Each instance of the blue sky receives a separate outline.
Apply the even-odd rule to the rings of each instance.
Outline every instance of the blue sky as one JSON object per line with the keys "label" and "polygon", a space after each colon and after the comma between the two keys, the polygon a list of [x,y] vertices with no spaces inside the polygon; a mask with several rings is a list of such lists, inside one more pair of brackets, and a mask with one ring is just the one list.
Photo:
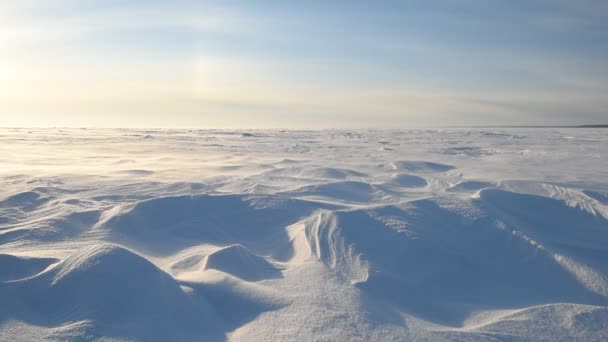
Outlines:
{"label": "blue sky", "polygon": [[405,127],[461,125],[574,124],[608,122],[608,10],[607,1],[519,1],[471,0],[435,2],[419,1],[80,1],[70,0],[0,2],[0,43],[3,47],[0,59],[0,126],[275,127]]}

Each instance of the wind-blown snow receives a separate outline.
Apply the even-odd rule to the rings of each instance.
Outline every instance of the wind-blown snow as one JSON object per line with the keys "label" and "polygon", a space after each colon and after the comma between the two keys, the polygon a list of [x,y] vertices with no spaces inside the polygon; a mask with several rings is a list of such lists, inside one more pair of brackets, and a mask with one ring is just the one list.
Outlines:
{"label": "wind-blown snow", "polygon": [[265,131],[78,129],[0,129],[0,341],[200,341],[213,340],[258,341],[320,340],[515,341],[607,341],[608,335],[608,134],[600,129],[472,129],[388,131]]}

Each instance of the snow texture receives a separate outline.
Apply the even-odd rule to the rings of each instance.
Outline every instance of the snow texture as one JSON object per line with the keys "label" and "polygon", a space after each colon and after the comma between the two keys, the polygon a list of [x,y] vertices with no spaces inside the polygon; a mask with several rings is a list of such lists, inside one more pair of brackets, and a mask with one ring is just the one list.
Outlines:
{"label": "snow texture", "polygon": [[0,341],[498,341],[608,341],[608,136],[603,129],[441,129],[394,131],[262,131],[90,129],[0,129]]}

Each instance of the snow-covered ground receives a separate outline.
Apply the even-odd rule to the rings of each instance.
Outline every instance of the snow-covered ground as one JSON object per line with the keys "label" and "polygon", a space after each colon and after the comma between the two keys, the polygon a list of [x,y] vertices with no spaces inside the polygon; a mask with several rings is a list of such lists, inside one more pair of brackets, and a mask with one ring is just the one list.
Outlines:
{"label": "snow-covered ground", "polygon": [[478,128],[393,131],[271,131],[76,129],[0,129],[0,341],[92,340],[191,341],[223,340],[252,341],[404,341],[497,341],[604,341],[608,339],[608,129],[487,129]]}

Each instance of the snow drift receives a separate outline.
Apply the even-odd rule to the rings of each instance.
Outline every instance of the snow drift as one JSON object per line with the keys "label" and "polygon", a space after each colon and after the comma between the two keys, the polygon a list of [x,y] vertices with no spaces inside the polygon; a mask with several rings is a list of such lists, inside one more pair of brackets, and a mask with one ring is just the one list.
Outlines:
{"label": "snow drift", "polygon": [[602,157],[608,153],[605,132],[591,129],[565,131],[561,129],[353,131],[92,130],[40,130],[0,129],[0,145],[8,151],[29,151],[3,155],[0,176],[0,340],[89,341],[274,341],[297,340],[411,341],[489,341],[502,340],[599,341],[608,340],[608,166]]}

